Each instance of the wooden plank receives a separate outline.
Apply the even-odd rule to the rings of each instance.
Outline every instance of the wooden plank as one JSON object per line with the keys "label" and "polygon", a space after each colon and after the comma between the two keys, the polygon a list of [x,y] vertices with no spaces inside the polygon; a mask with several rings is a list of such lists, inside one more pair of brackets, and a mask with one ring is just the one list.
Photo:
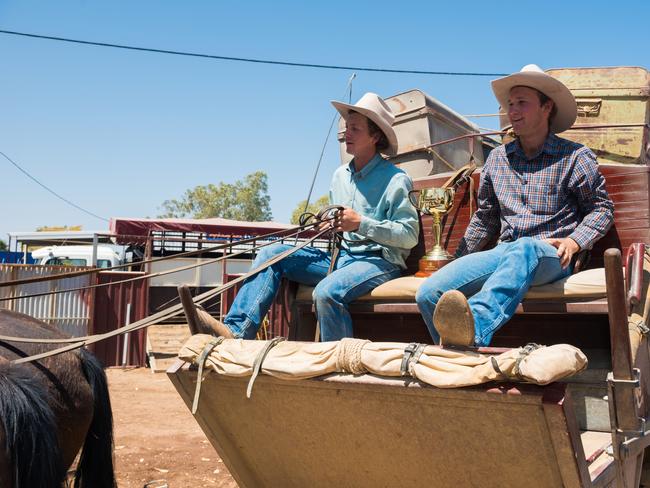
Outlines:
{"label": "wooden plank", "polygon": [[577,426],[575,415],[571,407],[571,403],[566,391],[564,397],[548,394],[544,395],[543,402],[543,409],[554,449],[555,454],[562,478],[563,486],[567,488],[574,487],[589,487],[591,482],[586,463],[585,455]]}
{"label": "wooden plank", "polygon": [[606,186],[607,190],[610,195],[620,195],[620,196],[629,191],[645,191],[647,196],[648,184],[647,179],[642,177],[636,178],[632,180],[628,177],[617,179],[607,179]]}
{"label": "wooden plank", "polygon": [[618,177],[622,178],[634,175],[650,174],[650,167],[642,165],[610,165],[604,164],[599,166],[599,171],[608,179],[612,177]]}
{"label": "wooden plank", "polygon": [[153,325],[148,328],[148,336],[147,353],[150,358],[150,366],[153,372],[165,372],[177,359],[178,351],[191,335],[187,325],[182,324],[180,325]]}
{"label": "wooden plank", "polygon": [[[525,301],[517,307],[515,314],[540,313],[554,314],[565,313],[588,314],[607,314],[607,301],[604,299],[594,299],[596,300],[566,302],[546,300]],[[361,300],[351,303],[349,309],[351,313],[368,313],[419,314],[419,309],[414,301],[383,301]],[[297,302],[297,306],[308,308],[310,312],[314,312],[312,301],[306,302]]]}

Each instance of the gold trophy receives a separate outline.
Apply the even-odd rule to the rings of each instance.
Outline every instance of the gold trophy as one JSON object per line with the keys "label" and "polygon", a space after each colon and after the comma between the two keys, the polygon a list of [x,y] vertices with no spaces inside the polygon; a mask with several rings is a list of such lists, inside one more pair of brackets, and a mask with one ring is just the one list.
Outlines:
{"label": "gold trophy", "polygon": [[445,187],[441,188],[431,188],[419,190],[412,190],[409,194],[409,199],[413,205],[417,208],[424,214],[432,216],[433,220],[433,227],[434,247],[419,260],[419,270],[415,276],[422,277],[427,277],[454,259],[441,245],[441,240],[442,226],[441,221],[443,216],[451,210],[454,201],[455,191],[453,187]]}

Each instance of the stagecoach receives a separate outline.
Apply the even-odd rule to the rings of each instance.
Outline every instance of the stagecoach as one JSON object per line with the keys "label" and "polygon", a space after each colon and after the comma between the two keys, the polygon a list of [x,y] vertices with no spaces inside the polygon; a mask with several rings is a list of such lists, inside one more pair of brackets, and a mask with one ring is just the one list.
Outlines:
{"label": "stagecoach", "polygon": [[[287,283],[288,342],[228,340],[220,343],[209,336],[194,336],[181,352],[182,359],[167,374],[241,487],[436,486],[637,487],[650,478],[644,467],[644,451],[649,444],[650,352],[648,341],[650,304],[650,257],[645,245],[650,242],[650,73],[643,68],[623,67],[549,70],[572,90],[578,102],[579,116],[575,126],[561,136],[584,143],[595,151],[615,207],[615,225],[580,264],[581,269],[563,281],[531,289],[512,320],[496,333],[491,347],[461,351],[421,345],[432,342],[413,299],[421,278],[413,277],[423,253],[433,246],[432,216],[421,215],[421,241],[410,257],[407,275],[381,286],[351,305],[356,339],[369,339],[333,345],[312,343],[316,325],[310,290]],[[473,160],[480,169],[456,182],[452,208],[442,218],[441,244],[452,254],[469,221],[482,162],[495,140],[489,137],[474,137],[479,127],[416,89],[387,99],[396,116],[400,150],[394,161],[412,175],[416,189],[443,186],[457,169]],[[537,357],[538,375],[525,373],[525,365],[532,368]]]}

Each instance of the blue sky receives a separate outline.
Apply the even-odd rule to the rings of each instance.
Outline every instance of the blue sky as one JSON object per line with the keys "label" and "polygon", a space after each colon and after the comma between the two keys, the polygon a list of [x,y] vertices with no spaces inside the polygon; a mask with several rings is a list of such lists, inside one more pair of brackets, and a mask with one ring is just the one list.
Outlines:
{"label": "blue sky", "polygon": [[[155,217],[163,200],[180,196],[188,188],[208,183],[231,182],[259,169],[267,171],[274,219],[286,223],[297,202],[304,199],[334,110],[328,100],[341,98],[351,72],[237,63],[66,44],[0,34],[0,150],[63,196],[101,216]],[[650,68],[650,1],[535,2],[523,0],[515,3],[463,2],[349,2],[95,1],[0,1],[0,29],[182,51],[311,63],[441,71],[512,72],[529,63],[557,67],[635,65]],[[82,225],[87,230],[107,228],[107,224],[64,204],[30,180],[1,158],[0,239],[10,231],[31,231],[42,225]],[[486,77],[451,77],[358,72],[353,85],[353,99],[370,90],[386,97],[415,87],[423,90],[462,114],[495,112],[496,105]],[[327,191],[330,176],[340,161],[335,137],[330,138],[314,193],[317,198]],[[493,128],[497,122],[482,120],[479,124]]]}

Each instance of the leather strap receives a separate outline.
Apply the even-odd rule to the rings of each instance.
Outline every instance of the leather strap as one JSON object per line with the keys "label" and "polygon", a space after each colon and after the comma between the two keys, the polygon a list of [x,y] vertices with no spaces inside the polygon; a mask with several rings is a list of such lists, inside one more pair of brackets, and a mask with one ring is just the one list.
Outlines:
{"label": "leather strap", "polygon": [[203,380],[203,370],[206,361],[213,349],[224,341],[224,337],[218,337],[213,339],[206,345],[197,359],[198,368],[195,392],[192,407],[192,415],[196,414],[198,407],[202,382]]}
{"label": "leather strap", "polygon": [[[342,236],[336,233],[332,233],[332,239],[331,244],[332,253],[328,270],[326,276],[329,276],[334,271],[338,257],[340,252]],[[332,213],[335,215],[344,209],[344,207],[339,205],[329,205],[322,208],[317,214],[318,220],[322,222],[327,215]],[[316,313],[317,318],[315,332],[314,342],[320,342],[320,322],[318,319],[318,313]]]}
{"label": "leather strap", "polygon": [[[170,274],[219,262],[226,259],[250,253],[250,249],[245,249],[228,254],[224,254],[216,258],[209,259],[202,262],[178,267],[162,271],[104,283],[100,283],[73,288],[67,288],[23,295],[19,295],[0,298],[0,302],[57,294],[86,290],[137,281]],[[27,280],[42,281],[48,281],[52,279],[64,278],[77,273],[87,274],[98,270],[94,269],[70,273],[59,274],[30,278]],[[309,224],[304,226],[299,227],[297,231],[284,237],[297,236],[303,229],[315,225]],[[275,243],[275,241],[268,241],[256,247],[259,248],[264,247]],[[277,234],[277,232],[276,232],[248,240],[253,240],[271,236]],[[184,254],[172,255],[171,258],[176,258]],[[24,281],[24,279],[6,283],[15,283]],[[163,260],[163,258],[157,258],[151,261]],[[99,271],[107,270],[111,268],[104,268]],[[169,259],[171,257],[165,257],[164,259]],[[238,241],[244,244],[245,241]],[[232,246],[229,243],[226,247]]]}
{"label": "leather strap", "polygon": [[419,360],[424,351],[426,344],[418,343],[409,343],[404,350],[402,361],[400,366],[400,370],[401,376],[405,376],[409,375],[414,377],[413,372],[413,366],[418,363]]}
{"label": "leather strap", "polygon": [[[247,244],[263,238],[273,237],[285,233],[290,234],[297,231],[302,231],[306,227],[312,226],[309,224],[302,224],[298,226],[273,232],[262,236],[257,236],[224,244],[217,245],[192,251],[169,255],[105,268],[95,268],[84,270],[46,275],[9,281],[0,282],[0,287],[14,286],[37,282],[42,282],[81,276],[89,274],[120,269],[130,266],[148,264],[173,259],[198,255],[219,250],[224,250],[235,245]],[[151,276],[146,274],[145,278]],[[143,279],[143,277],[138,277],[138,279]],[[68,292],[73,290],[64,290]],[[117,283],[113,281],[111,284]],[[103,284],[100,286],[107,286]]]}
{"label": "leather strap", "polygon": [[286,339],[283,337],[276,337],[266,343],[256,358],[253,364],[252,370],[252,374],[247,387],[246,396],[249,400],[251,398],[253,385],[261,370],[263,362],[271,349],[281,342]]}

